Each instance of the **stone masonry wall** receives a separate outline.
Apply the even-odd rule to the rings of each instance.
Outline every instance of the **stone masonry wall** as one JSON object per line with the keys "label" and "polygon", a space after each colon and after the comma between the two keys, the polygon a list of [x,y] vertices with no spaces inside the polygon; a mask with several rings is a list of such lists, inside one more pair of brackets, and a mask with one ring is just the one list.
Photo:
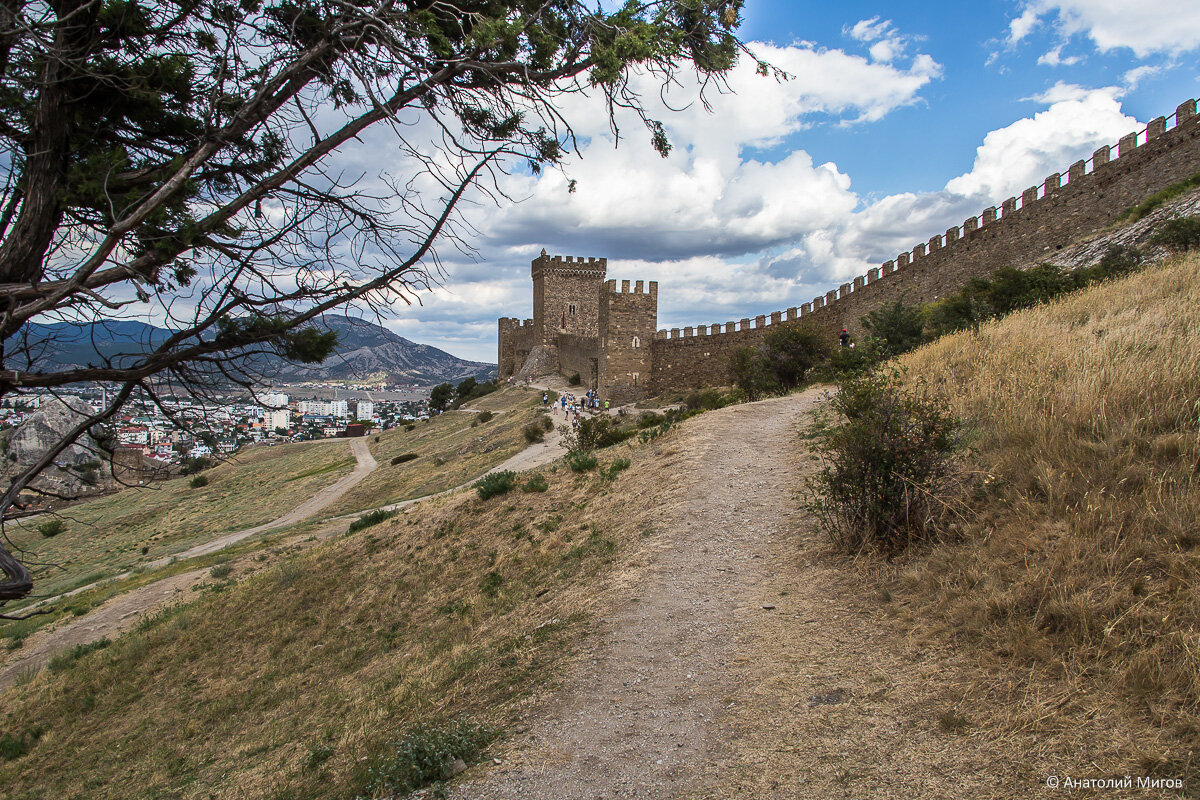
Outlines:
{"label": "stone masonry wall", "polygon": [[588,259],[545,255],[544,250],[542,255],[532,262],[531,269],[534,286],[534,329],[544,344],[553,345],[559,334],[598,337],[598,296],[606,271],[606,259]]}
{"label": "stone masonry wall", "polygon": [[498,374],[500,378],[505,378],[519,371],[529,353],[537,342],[534,336],[533,319],[522,320],[514,318],[499,318],[498,345]]}
{"label": "stone masonry wall", "polygon": [[[1023,267],[1051,260],[1058,250],[1114,222],[1128,210],[1156,192],[1200,172],[1200,122],[1193,99],[1178,106],[1171,129],[1163,116],[1151,121],[1146,129],[1123,137],[1115,149],[1103,146],[1090,159],[1072,164],[1066,175],[1052,174],[1039,185],[988,209],[888,262],[806,304],[769,315],[771,325],[793,320],[810,323],[829,335],[831,343],[843,326],[861,334],[860,318],[873,309],[898,300],[912,304],[934,300],[959,290],[971,277],[987,275],[1003,266]],[[728,383],[728,357],[736,348],[759,345],[768,328],[765,316],[759,316],[752,328],[747,321],[658,332],[654,341],[651,393]]]}
{"label": "stone masonry wall", "polygon": [[657,317],[658,284],[654,281],[649,282],[648,291],[644,293],[642,280],[636,282],[631,292],[629,280],[622,281],[619,292],[615,281],[611,280],[604,285],[599,304],[600,338],[599,384],[603,389],[604,397],[616,403],[634,402],[644,397],[650,384],[653,364],[653,346]]}
{"label": "stone masonry wall", "polygon": [[557,338],[558,360],[558,372],[567,377],[579,372],[584,390],[597,388],[597,376],[599,353],[599,337],[578,336],[567,334],[560,334]]}

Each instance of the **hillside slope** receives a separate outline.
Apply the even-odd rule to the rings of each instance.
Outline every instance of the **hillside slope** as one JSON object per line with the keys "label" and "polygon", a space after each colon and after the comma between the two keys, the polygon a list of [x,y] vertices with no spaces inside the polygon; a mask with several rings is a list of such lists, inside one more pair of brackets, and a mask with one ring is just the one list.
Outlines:
{"label": "hillside slope", "polygon": [[895,566],[893,587],[917,629],[942,631],[965,645],[995,678],[981,679],[971,694],[977,723],[1034,732],[1048,745],[1096,749],[1096,774],[1149,775],[1182,780],[1194,797],[1200,778],[1200,574],[1200,254],[1156,264],[1144,272],[936,342],[903,358],[910,377],[939,387],[973,431],[972,458],[980,471],[978,514],[961,542],[943,544]]}

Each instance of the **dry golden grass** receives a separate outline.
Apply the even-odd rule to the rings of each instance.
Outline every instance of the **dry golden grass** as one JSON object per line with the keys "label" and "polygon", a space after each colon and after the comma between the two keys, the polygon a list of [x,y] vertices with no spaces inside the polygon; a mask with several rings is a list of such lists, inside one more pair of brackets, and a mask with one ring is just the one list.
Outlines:
{"label": "dry golden grass", "polygon": [[183,550],[220,533],[257,526],[281,515],[285,510],[353,471],[355,460],[346,440],[317,443],[252,448],[205,472],[209,485],[194,489],[185,476],[142,488],[131,488],[67,508],[62,512],[68,531],[48,540],[35,531],[41,517],[26,525],[12,524],[6,530],[15,545],[26,551],[30,561],[43,565],[36,572],[38,594],[53,594],[123,572]]}
{"label": "dry golden grass", "polygon": [[910,374],[941,388],[973,429],[972,455],[984,474],[975,499],[980,512],[961,542],[938,545],[894,565],[898,596],[919,627],[929,622],[974,645],[994,677],[981,681],[976,691],[989,695],[991,711],[1008,725],[1054,737],[1059,745],[1091,751],[1098,774],[1158,774],[1184,778],[1193,793],[1200,788],[1200,393],[1200,256],[1157,265],[1137,275],[933,343],[902,359]]}
{"label": "dry golden grass", "polygon": [[[520,429],[534,418],[534,408],[540,404],[541,393],[522,387],[508,387],[472,402],[472,408],[491,410],[495,415],[490,421],[472,426],[478,415],[468,411],[454,411],[417,423],[412,431],[400,427],[381,434],[377,443],[372,436],[369,446],[380,467],[323,512],[324,516],[336,516],[435,493],[463,484],[521,451],[527,444]],[[391,464],[392,458],[409,453],[417,454],[416,459],[395,465]]]}
{"label": "dry golden grass", "polygon": [[633,450],[637,463],[613,480],[561,470],[546,473],[550,489],[543,493],[513,492],[484,502],[468,491],[416,506],[394,519],[321,545],[231,585],[221,581],[198,597],[57,674],[46,672],[7,694],[0,717],[0,730],[20,733],[41,726],[45,733],[26,756],[0,763],[0,785],[10,798],[348,798],[363,788],[369,762],[415,722],[462,716],[503,725],[511,720],[523,698],[545,687],[585,624],[627,545],[640,539],[643,510],[626,508],[622,492],[662,466],[646,456],[654,446]]}

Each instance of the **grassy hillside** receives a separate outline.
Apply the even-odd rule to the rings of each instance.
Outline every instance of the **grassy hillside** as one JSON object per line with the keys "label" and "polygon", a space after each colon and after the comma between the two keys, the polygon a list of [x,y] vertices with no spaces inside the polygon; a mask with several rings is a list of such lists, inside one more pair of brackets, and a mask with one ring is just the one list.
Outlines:
{"label": "grassy hillside", "polygon": [[193,489],[188,478],[178,478],[148,487],[133,488],[67,508],[62,514],[67,530],[51,539],[43,538],[36,530],[43,518],[5,528],[13,543],[42,565],[37,584],[38,594],[55,594],[181,551],[220,533],[252,527],[279,517],[287,509],[354,470],[355,459],[346,440],[316,443],[250,448],[229,461],[204,472],[210,483]]}
{"label": "grassy hillside", "polygon": [[961,540],[914,554],[894,567],[897,611],[911,616],[918,628],[941,630],[971,645],[987,675],[972,691],[981,724],[1033,731],[1049,746],[1085,748],[1094,754],[1096,774],[1184,776],[1193,796],[1200,788],[1200,510],[1200,261],[1195,256],[1158,265],[1134,276],[936,342],[902,359],[911,376],[941,388],[972,430],[971,459],[980,470],[976,517]]}
{"label": "grassy hillside", "polygon": [[240,582],[218,581],[201,595],[103,649],[73,657],[11,690],[0,710],[0,731],[27,741],[28,753],[0,762],[0,784],[9,798],[348,798],[363,790],[397,738],[417,724],[457,718],[505,725],[521,698],[552,680],[555,665],[586,626],[600,576],[611,586],[616,556],[641,538],[644,511],[626,506],[625,497],[655,465],[657,443],[621,453],[634,458],[634,466],[614,477],[549,470],[546,492],[517,490],[484,502],[468,491],[414,507],[405,515],[323,544]]}
{"label": "grassy hillside", "polygon": [[[534,418],[534,408],[540,405],[541,393],[522,387],[501,389],[472,403],[472,408],[491,411],[494,415],[488,422],[478,423],[479,415],[471,411],[454,411],[417,423],[411,431],[402,427],[390,430],[370,442],[371,452],[380,465],[378,469],[322,513],[331,516],[353,512],[439,492],[470,480],[519,452],[528,445],[520,430]],[[415,454],[415,459],[392,465],[394,458]]]}

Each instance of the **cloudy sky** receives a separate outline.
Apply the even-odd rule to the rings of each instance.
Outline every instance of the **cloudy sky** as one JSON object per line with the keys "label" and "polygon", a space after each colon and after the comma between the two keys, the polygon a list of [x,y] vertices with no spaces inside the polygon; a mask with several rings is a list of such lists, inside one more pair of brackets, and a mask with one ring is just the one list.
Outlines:
{"label": "cloudy sky", "polygon": [[680,327],[738,319],[798,305],[1059,171],[1200,93],[1200,5],[1172,0],[1039,0],[1008,2],[842,3],[748,0],[742,36],[758,56],[789,73],[788,81],[757,76],[750,62],[739,66],[729,81],[732,93],[709,95],[710,111],[695,101],[695,87],[678,87],[660,114],[675,149],[666,160],[657,155],[636,120],[618,118],[623,135],[616,147],[599,101],[573,97],[563,110],[579,137],[581,155],[568,158],[562,171],[509,176],[504,188],[518,201],[471,207],[476,259],[446,251],[446,283],[387,324],[399,334],[471,359],[495,361],[497,317],[531,315],[530,260],[544,247],[549,253],[609,258],[609,278],[659,280],[659,327]]}

